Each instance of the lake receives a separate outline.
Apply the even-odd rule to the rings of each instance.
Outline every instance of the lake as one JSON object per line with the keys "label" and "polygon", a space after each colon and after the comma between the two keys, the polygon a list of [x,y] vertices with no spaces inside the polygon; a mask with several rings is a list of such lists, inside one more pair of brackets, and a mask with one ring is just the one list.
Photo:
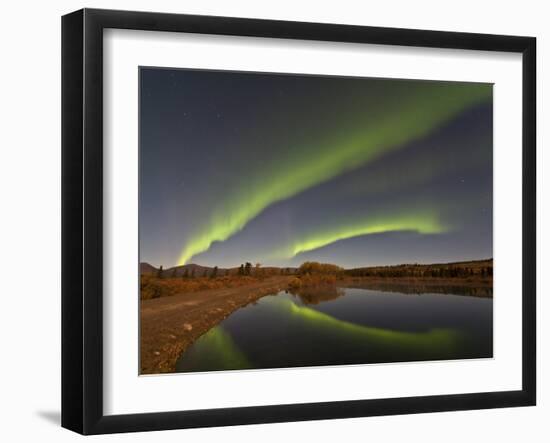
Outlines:
{"label": "lake", "polygon": [[238,310],[198,339],[178,360],[176,366],[176,372],[192,372],[313,366],[481,358],[491,358],[493,353],[493,298],[479,289],[453,287],[443,294],[440,288],[432,293],[426,288],[416,289],[409,287],[401,292],[394,288],[384,289],[320,287],[293,294],[284,292],[264,297],[255,303]]}

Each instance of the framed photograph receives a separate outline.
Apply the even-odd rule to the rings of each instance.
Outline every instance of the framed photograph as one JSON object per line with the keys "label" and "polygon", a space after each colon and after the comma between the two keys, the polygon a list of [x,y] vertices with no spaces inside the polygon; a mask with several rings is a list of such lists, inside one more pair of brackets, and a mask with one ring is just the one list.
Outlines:
{"label": "framed photograph", "polygon": [[535,49],[535,38],[250,19],[84,9],[62,17],[63,292],[62,297],[62,426],[83,434],[93,434],[535,405],[536,397]]}

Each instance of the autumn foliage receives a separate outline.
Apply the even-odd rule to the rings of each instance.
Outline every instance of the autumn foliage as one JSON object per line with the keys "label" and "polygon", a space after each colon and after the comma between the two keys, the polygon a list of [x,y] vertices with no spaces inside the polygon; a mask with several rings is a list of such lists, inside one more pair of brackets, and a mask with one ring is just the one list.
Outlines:
{"label": "autumn foliage", "polygon": [[329,275],[338,276],[343,274],[344,269],[338,266],[333,264],[314,262],[305,262],[298,268],[298,273],[300,276],[313,275]]}
{"label": "autumn foliage", "polygon": [[289,283],[289,288],[293,290],[298,290],[305,287],[310,287],[331,285],[335,284],[337,279],[341,278],[344,274],[344,269],[336,265],[316,262],[304,262],[298,269],[298,276],[292,279]]}

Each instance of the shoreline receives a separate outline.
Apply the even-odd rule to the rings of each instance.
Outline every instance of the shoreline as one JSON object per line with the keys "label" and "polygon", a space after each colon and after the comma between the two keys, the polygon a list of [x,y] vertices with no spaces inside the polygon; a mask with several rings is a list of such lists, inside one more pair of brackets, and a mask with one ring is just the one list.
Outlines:
{"label": "shoreline", "polygon": [[183,352],[202,335],[218,324],[235,311],[267,295],[276,293],[286,289],[291,278],[287,276],[267,278],[251,285],[222,289],[213,289],[140,301],[140,375],[166,373],[173,373],[178,359]]}
{"label": "shoreline", "polygon": [[[235,311],[257,301],[264,296],[274,294],[289,289],[289,284],[295,276],[277,276],[263,279],[249,285],[219,289],[210,289],[140,301],[140,375],[152,374],[173,373],[178,359],[198,338],[220,323]],[[426,292],[444,292],[450,288],[470,288],[463,295],[492,298],[492,278],[481,279],[463,278],[414,278],[347,277],[337,281],[335,286],[345,288],[362,288],[393,292],[421,293]]]}

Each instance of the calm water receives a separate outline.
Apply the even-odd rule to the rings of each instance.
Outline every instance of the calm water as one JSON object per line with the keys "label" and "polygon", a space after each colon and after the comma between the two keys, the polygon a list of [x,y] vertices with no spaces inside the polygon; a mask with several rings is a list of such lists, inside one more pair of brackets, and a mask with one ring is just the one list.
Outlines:
{"label": "calm water", "polygon": [[188,372],[256,368],[271,368],[391,362],[477,358],[492,357],[493,299],[460,294],[460,288],[453,288],[454,294],[430,293],[406,293],[354,288],[332,288],[318,289],[312,292],[294,295],[283,292],[262,298],[256,303],[240,309],[196,341],[178,360],[176,368],[177,372]]}

